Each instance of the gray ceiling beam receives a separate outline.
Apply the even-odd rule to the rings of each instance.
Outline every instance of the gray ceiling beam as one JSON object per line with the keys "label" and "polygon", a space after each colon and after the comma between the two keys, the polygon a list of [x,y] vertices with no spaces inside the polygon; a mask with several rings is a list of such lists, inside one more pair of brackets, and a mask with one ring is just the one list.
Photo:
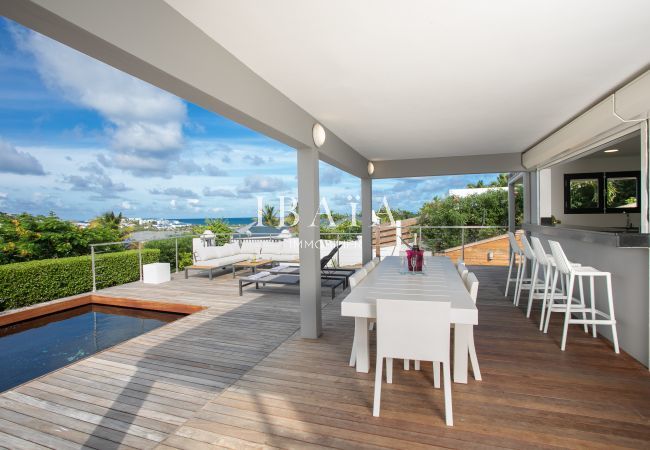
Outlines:
{"label": "gray ceiling beam", "polygon": [[508,172],[513,172],[525,170],[521,165],[521,153],[500,153],[502,154],[481,155],[411,159],[374,161],[373,163],[375,168],[372,178],[378,179],[452,175]]}
{"label": "gray ceiling beam", "polygon": [[[256,74],[165,2],[157,0],[0,0],[0,14],[145,81],[297,149],[313,147],[312,126],[317,120]],[[319,153],[321,159],[356,176],[367,176],[367,160],[328,129],[327,138]]]}

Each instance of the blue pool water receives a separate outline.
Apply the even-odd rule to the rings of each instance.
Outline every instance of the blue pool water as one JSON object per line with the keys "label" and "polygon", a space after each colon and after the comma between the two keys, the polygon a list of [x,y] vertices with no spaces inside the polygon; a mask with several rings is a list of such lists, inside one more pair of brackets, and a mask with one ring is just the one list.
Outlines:
{"label": "blue pool water", "polygon": [[180,314],[98,305],[86,305],[68,310],[10,325],[0,327],[0,392],[4,391],[18,385],[139,335],[184,316]]}

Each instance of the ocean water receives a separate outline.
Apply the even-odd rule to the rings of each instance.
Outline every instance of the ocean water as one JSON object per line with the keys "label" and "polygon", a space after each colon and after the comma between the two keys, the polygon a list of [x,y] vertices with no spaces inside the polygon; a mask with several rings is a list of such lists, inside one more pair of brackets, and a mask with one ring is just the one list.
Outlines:
{"label": "ocean water", "polygon": [[[219,218],[230,225],[246,225],[252,222],[254,220],[250,217],[237,217],[233,218]],[[176,219],[168,219],[171,220],[176,220],[182,223],[194,225],[198,225],[205,224],[208,219],[202,218],[180,218]]]}

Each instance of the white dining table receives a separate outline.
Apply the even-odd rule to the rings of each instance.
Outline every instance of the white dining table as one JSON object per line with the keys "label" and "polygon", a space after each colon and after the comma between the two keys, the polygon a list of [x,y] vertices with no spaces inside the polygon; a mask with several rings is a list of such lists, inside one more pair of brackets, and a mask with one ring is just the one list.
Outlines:
{"label": "white dining table", "polygon": [[450,320],[454,325],[454,363],[453,378],[455,383],[467,383],[468,369],[469,341],[474,325],[478,325],[478,311],[452,261],[446,257],[436,256],[426,257],[423,274],[408,274],[403,268],[403,259],[398,256],[387,256],[359,283],[341,303],[341,315],[355,317],[356,363],[357,372],[369,372],[369,320],[376,319],[376,299],[436,301],[451,302],[451,315]]}

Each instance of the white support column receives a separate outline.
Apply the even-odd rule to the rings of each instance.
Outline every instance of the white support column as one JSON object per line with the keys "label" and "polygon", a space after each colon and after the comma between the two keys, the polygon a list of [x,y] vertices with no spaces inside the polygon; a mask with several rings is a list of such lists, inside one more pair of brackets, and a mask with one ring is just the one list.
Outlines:
{"label": "white support column", "polygon": [[515,191],[515,183],[511,182],[508,186],[508,230],[515,233],[516,221],[516,214]]}
{"label": "white support column", "polygon": [[531,173],[526,171],[523,175],[523,210],[523,222],[528,224],[532,223],[532,213],[531,182]]}
{"label": "white support column", "polygon": [[320,249],[320,228],[319,217],[316,217],[319,207],[319,155],[317,150],[310,148],[298,149],[298,199],[300,220],[299,227],[299,235],[300,247],[299,251],[300,265],[300,295],[301,337],[314,339],[319,337],[322,331],[321,310]]}
{"label": "white support column", "polygon": [[368,178],[361,178],[361,200],[362,222],[362,260],[364,264],[372,260],[372,179]]}

